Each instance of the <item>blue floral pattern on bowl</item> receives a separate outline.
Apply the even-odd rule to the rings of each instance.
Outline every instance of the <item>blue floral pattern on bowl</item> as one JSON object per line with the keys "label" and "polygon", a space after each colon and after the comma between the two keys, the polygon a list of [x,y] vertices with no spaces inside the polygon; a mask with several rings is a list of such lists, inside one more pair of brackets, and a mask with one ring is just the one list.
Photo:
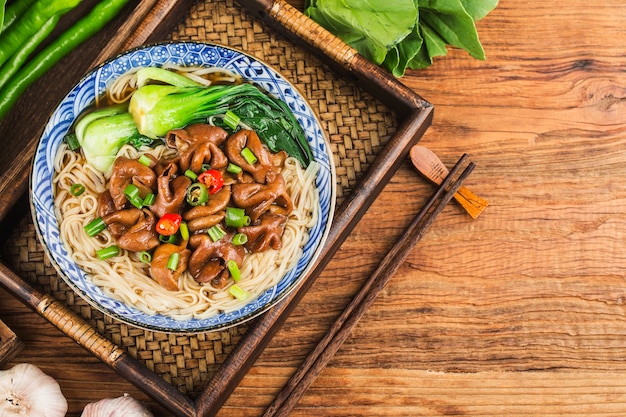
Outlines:
{"label": "blue floral pattern on bowl", "polygon": [[[95,308],[123,322],[146,329],[155,331],[189,333],[219,330],[241,323],[257,316],[277,303],[289,293],[312,266],[318,256],[331,224],[335,201],[335,171],[331,152],[316,115],[295,87],[269,66],[242,52],[219,45],[197,42],[168,42],[136,48],[111,59],[88,73],[64,98],[53,113],[45,128],[35,153],[30,179],[30,196],[31,210],[38,235],[46,251],[62,278]],[[212,66],[225,68],[239,74],[247,81],[287,103],[304,129],[315,159],[320,166],[316,181],[320,197],[320,218],[310,232],[310,237],[303,250],[303,255],[295,268],[285,274],[277,285],[268,289],[239,310],[221,314],[208,318],[179,321],[164,315],[148,315],[125,303],[112,299],[90,281],[88,275],[77,266],[68,255],[60,238],[58,221],[55,216],[52,186],[53,160],[58,148],[73,122],[80,113],[94,103],[96,97],[102,95],[113,80],[133,68],[149,66],[162,66],[168,64],[191,66]]]}

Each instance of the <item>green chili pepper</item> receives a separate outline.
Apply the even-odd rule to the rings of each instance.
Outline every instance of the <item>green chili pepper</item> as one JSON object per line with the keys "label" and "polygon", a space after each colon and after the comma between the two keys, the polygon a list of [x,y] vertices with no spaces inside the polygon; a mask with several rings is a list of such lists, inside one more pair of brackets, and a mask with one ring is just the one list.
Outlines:
{"label": "green chili pepper", "polygon": [[0,0],[0,32],[1,34],[2,30],[1,28],[4,26],[5,12],[6,0]]}
{"label": "green chili pepper", "polygon": [[[0,92],[0,119],[4,117],[24,91],[62,58],[100,30],[119,13],[129,0],[103,0],[96,5],[89,14],[81,19],[40,52],[15,75]],[[4,42],[0,40],[0,44],[4,46]],[[1,34],[0,39],[6,35]],[[50,0],[44,0],[44,4]],[[21,22],[21,18],[16,24]]]}
{"label": "green chili pepper", "polygon": [[70,193],[74,196],[78,196],[82,195],[85,191],[86,190],[84,185],[78,183],[74,183],[70,188]]}
{"label": "green chili pepper", "polygon": [[4,32],[7,28],[13,24],[16,20],[22,16],[25,12],[36,0],[17,0],[12,2],[7,6],[6,5],[3,24],[2,22],[0,33]]}
{"label": "green chili pepper", "polygon": [[2,65],[13,55],[22,48],[27,41],[39,31],[50,18],[56,15],[62,15],[77,6],[82,0],[39,0],[26,10],[23,15],[19,18],[0,35],[0,43],[2,47],[0,50],[0,65]]}
{"label": "green chili pepper", "polygon": [[208,201],[209,193],[207,188],[204,184],[200,183],[192,183],[188,188],[186,194],[186,201],[192,206],[198,206],[204,204]]}
{"label": "green chili pepper", "polygon": [[56,26],[61,16],[57,14],[46,21],[39,31],[27,40],[20,50],[18,51],[5,62],[0,68],[0,89],[10,80],[13,75],[17,73],[22,66],[26,63],[29,57],[35,50],[50,34]]}

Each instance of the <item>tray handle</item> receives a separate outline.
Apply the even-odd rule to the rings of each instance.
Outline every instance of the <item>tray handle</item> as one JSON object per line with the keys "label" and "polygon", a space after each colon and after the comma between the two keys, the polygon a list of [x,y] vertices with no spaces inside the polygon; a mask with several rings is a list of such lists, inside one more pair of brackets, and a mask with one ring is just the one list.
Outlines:
{"label": "tray handle", "polygon": [[275,0],[268,11],[269,16],[274,19],[284,27],[319,50],[337,62],[348,68],[352,68],[354,60],[358,53],[355,49],[345,43],[339,38],[311,19],[306,16],[300,11],[290,4],[283,0]]}

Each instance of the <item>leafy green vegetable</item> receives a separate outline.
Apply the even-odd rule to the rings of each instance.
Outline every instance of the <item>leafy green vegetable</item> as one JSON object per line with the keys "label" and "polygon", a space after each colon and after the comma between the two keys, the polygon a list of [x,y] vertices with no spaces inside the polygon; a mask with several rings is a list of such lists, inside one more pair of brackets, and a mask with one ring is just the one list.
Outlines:
{"label": "leafy green vegetable", "polygon": [[264,94],[260,96],[255,94],[250,96],[241,96],[234,99],[230,104],[229,110],[239,117],[242,123],[252,128],[273,152],[286,151],[289,155],[297,158],[303,167],[307,167],[313,159],[312,154],[304,133],[298,121],[285,103],[279,100],[275,100]]}
{"label": "leafy green vegetable", "polygon": [[[210,117],[223,115],[229,110],[238,116],[243,124],[252,127],[272,151],[283,150],[300,161],[303,167],[307,167],[313,157],[304,132],[293,114],[285,103],[266,94],[251,84],[246,83],[233,85],[194,86],[182,85],[180,80],[169,80],[180,85],[147,84],[137,89],[133,94],[129,103],[129,111],[133,118],[140,134],[154,139],[165,136],[168,131],[186,126],[192,123],[205,121]],[[158,75],[158,71],[171,71],[152,68],[149,79],[165,81],[171,76],[165,74]]]}
{"label": "leafy green vegetable", "polygon": [[465,10],[461,0],[420,0],[420,26],[427,25],[435,31],[447,44],[467,50],[472,57],[479,59],[485,59],[484,51],[478,39],[478,35],[473,19]]}
{"label": "leafy green vegetable", "polygon": [[410,33],[415,24],[417,17],[417,9],[412,0],[376,1],[365,1],[315,0],[306,11],[309,16],[354,47],[364,56],[374,62],[383,62],[388,50],[396,45]]}
{"label": "leafy green vegetable", "polygon": [[[303,167],[307,167],[313,157],[304,132],[294,115],[285,103],[266,94],[251,84],[201,86],[185,77],[165,69],[146,68],[138,71],[137,76],[139,88],[134,92],[128,105],[123,104],[106,107],[85,113],[75,124],[74,133],[87,161],[103,173],[109,170],[120,147],[128,143],[136,147],[152,146],[173,129],[182,128],[192,123],[206,122],[209,117],[216,116],[216,122],[229,111],[237,115],[241,123],[253,129],[272,151],[277,152],[283,150],[300,161]],[[233,127],[223,124],[226,129],[233,131]],[[160,84],[148,84],[155,80]]]}
{"label": "leafy green vegetable", "polygon": [[466,50],[474,58],[484,60],[485,54],[477,33],[475,22],[483,18],[497,6],[498,0],[321,0],[310,0],[305,10],[305,14],[353,47],[362,55],[373,62],[386,68],[396,77],[403,76],[407,68],[416,69],[425,68],[433,63],[433,58],[446,55],[448,45]]}
{"label": "leafy green vegetable", "polygon": [[98,109],[88,113],[79,120],[74,129],[78,142],[83,149],[83,153],[87,161],[91,163],[95,168],[102,172],[108,171],[115,159],[116,154],[122,146],[130,142],[138,133],[137,128],[132,117],[127,111],[126,105],[121,104]]}

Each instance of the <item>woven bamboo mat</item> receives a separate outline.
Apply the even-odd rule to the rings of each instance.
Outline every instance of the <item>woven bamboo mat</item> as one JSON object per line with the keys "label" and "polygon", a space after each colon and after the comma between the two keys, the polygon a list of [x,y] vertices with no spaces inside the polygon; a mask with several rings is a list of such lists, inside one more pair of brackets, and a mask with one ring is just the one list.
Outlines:
{"label": "woven bamboo mat", "polygon": [[[395,132],[396,115],[380,102],[363,91],[353,81],[342,79],[319,59],[264,26],[262,22],[255,20],[231,0],[201,1],[192,7],[184,22],[171,36],[171,40],[189,40],[214,42],[239,49],[263,61],[281,73],[297,87],[317,112],[322,125],[330,141],[336,164],[338,204],[352,189],[362,173],[366,171],[378,152]],[[245,323],[230,329],[216,332],[191,335],[169,334],[142,330],[119,322],[94,309],[71,290],[58,275],[39,244],[30,215],[25,215],[11,231],[10,244],[2,247],[1,254],[5,263],[25,280],[37,288],[53,296],[81,315],[101,334],[139,360],[169,383],[191,398],[200,392],[247,330],[250,324]]]}

